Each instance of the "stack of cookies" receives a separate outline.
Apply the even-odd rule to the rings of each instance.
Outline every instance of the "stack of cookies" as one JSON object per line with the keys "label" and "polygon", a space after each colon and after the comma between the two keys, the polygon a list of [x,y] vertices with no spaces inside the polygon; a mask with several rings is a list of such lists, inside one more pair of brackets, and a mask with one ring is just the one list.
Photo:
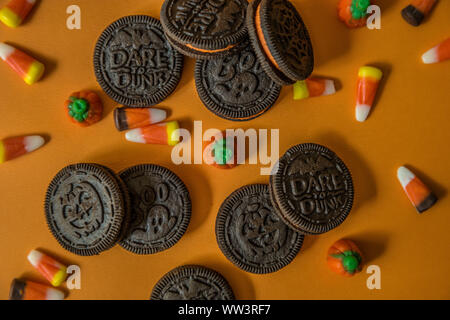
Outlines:
{"label": "stack of cookies", "polygon": [[161,166],[146,164],[135,166],[116,174],[110,169],[99,164],[81,163],[64,167],[52,180],[47,191],[45,203],[45,211],[47,222],[51,232],[63,248],[73,253],[84,256],[96,255],[111,248],[118,243],[125,249],[136,254],[151,254],[165,250],[173,246],[184,234],[190,221],[191,211],[191,203],[189,193],[183,182],[171,171]]}
{"label": "stack of cookies", "polygon": [[312,72],[314,63],[313,52],[308,32],[298,12],[288,0],[256,0],[249,4],[247,0],[166,0],[161,9],[161,22],[151,17],[140,15],[124,17],[107,27],[98,40],[94,55],[94,68],[97,79],[103,90],[114,100],[123,106],[141,108],[158,104],[174,91],[180,80],[183,67],[183,55],[196,59],[195,74],[195,81],[198,94],[205,106],[216,115],[228,120],[239,121],[251,120],[261,115],[274,105],[280,94],[281,86],[293,84],[297,81],[306,79]]}
{"label": "stack of cookies", "polygon": [[347,217],[352,207],[354,193],[351,175],[343,161],[332,151],[321,145],[308,143],[292,147],[280,158],[270,178],[269,185],[247,185],[233,192],[221,205],[216,221],[216,237],[219,247],[228,260],[245,271],[260,274],[275,272],[286,266],[294,259],[301,248],[305,235],[318,235],[329,231],[340,225]]}
{"label": "stack of cookies", "polygon": [[197,60],[195,71],[195,81],[198,94],[205,106],[216,115],[228,120],[239,121],[251,120],[261,115],[274,105],[280,94],[281,86],[294,84],[296,80],[304,80],[312,73],[314,63],[312,47],[307,30],[299,14],[293,5],[288,0],[255,0],[250,4],[245,0],[202,1],[198,0],[165,0],[161,10],[161,22],[169,42],[180,52]]}

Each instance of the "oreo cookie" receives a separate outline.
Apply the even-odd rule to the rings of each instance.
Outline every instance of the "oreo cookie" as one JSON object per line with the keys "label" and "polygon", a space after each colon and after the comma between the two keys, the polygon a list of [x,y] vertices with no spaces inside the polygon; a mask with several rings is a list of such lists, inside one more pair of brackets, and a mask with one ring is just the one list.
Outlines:
{"label": "oreo cookie", "polygon": [[214,59],[225,56],[239,49],[241,43],[245,38],[247,34],[245,19],[246,11],[248,3],[247,0],[166,0],[162,5],[160,17],[162,25],[168,39],[175,48],[182,53],[193,58],[200,59]]}
{"label": "oreo cookie", "polygon": [[248,7],[246,21],[247,26],[252,45],[264,70],[274,81],[281,85],[290,85],[299,80],[304,80],[313,72],[314,62],[313,50],[308,31],[300,15],[293,5],[287,0],[254,0]]}
{"label": "oreo cookie", "polygon": [[137,254],[153,254],[168,249],[177,243],[184,234],[188,226],[191,215],[191,202],[189,193],[186,187],[179,177],[175,175],[172,171],[160,166],[149,164],[144,164],[129,168],[121,172],[120,176],[126,185],[129,191],[131,199],[131,221],[123,239],[120,244],[124,249]]}
{"label": "oreo cookie", "polygon": [[294,146],[287,151],[280,159],[275,168],[279,168],[270,176],[270,189],[272,202],[280,217],[293,229],[303,233],[316,235],[327,232],[337,227],[345,220],[352,208],[354,195],[353,182],[350,172],[342,160],[332,150],[317,144],[308,143]]}
{"label": "oreo cookie", "polygon": [[272,80],[264,71],[248,41],[244,44],[245,49],[231,55],[213,60],[197,60],[195,70],[195,79],[197,91],[201,100],[208,109],[219,117],[229,120],[238,121],[250,120],[260,116],[273,106],[273,105],[280,95],[281,87]]}
{"label": "oreo cookie", "polygon": [[96,44],[94,56],[94,69],[97,80],[101,87],[112,99],[121,104],[131,107],[145,107],[160,103],[174,91],[180,80],[183,67],[183,56],[173,48],[166,38],[159,21],[151,17],[142,15],[124,17],[114,22],[103,31]]}
{"label": "oreo cookie", "polygon": [[208,268],[196,265],[186,265],[175,268],[162,277],[154,287],[151,294],[151,300],[235,300],[234,295],[232,290],[225,278],[217,272]]}
{"label": "oreo cookie", "polygon": [[118,239],[119,241],[123,239],[127,230],[128,230],[129,225],[131,218],[131,201],[128,189],[126,185],[120,177],[110,168],[106,166],[99,164],[92,164],[98,166],[106,170],[114,177],[118,184],[121,191],[122,197],[123,195],[124,213],[124,218],[121,226],[121,230]]}
{"label": "oreo cookie", "polygon": [[122,223],[126,220],[125,216],[126,212],[121,186],[117,180],[108,170],[93,164],[82,163],[65,167],[54,177],[47,190],[45,202],[45,211],[48,227],[61,246],[71,252],[79,255],[86,256],[98,254],[112,247],[120,240]]}
{"label": "oreo cookie", "polygon": [[260,274],[275,272],[289,264],[297,255],[302,245],[304,236],[288,227],[278,215],[272,205],[268,185],[255,184],[242,187],[234,192],[224,201],[219,210],[216,221],[216,237],[219,247],[225,256],[234,264],[245,271]]}

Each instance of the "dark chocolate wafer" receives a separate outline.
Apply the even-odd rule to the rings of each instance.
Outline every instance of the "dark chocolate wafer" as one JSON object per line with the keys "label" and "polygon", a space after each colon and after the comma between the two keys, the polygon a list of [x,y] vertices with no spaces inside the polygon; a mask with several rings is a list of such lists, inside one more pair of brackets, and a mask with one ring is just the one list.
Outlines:
{"label": "dark chocolate wafer", "polygon": [[200,59],[213,59],[225,56],[233,52],[245,38],[247,33],[245,22],[246,9],[248,4],[247,0],[166,0],[161,9],[161,22],[167,37],[173,46],[182,53],[193,58]]}
{"label": "dark chocolate wafer", "polygon": [[304,236],[288,227],[273,208],[270,197],[268,185],[257,184],[245,186],[235,191],[224,201],[219,210],[216,221],[216,237],[219,247],[225,256],[234,264],[245,271],[260,274],[275,272],[289,264],[296,256],[302,245]]}
{"label": "dark chocolate wafer", "polygon": [[181,78],[181,74],[183,66],[183,56],[173,48],[166,38],[159,20],[143,15],[136,15],[121,18],[107,27],[98,40],[95,48],[94,59],[94,69],[97,80],[102,88],[112,99],[121,104],[131,107],[144,107],[157,104],[162,101],[174,91]]}
{"label": "dark chocolate wafer", "polygon": [[232,290],[225,278],[217,272],[208,268],[196,265],[186,265],[175,268],[162,277],[155,286],[152,291],[151,300],[234,300],[234,295]]}
{"label": "dark chocolate wafer", "polygon": [[281,85],[288,85],[292,84],[296,81],[306,79],[312,72],[314,65],[314,59],[312,46],[307,29],[300,15],[292,3],[287,0],[255,0],[248,6],[246,22],[252,44],[262,66],[269,76],[275,81]]}
{"label": "dark chocolate wafer", "polygon": [[195,79],[197,91],[202,101],[207,108],[215,114],[227,120],[240,121],[250,120],[260,116],[273,106],[279,95],[282,87],[275,83],[263,70],[250,44],[246,41],[245,49],[239,52],[226,57],[213,60],[197,60],[195,70]]}
{"label": "dark chocolate wafer", "polygon": [[127,169],[121,172],[120,176],[127,186],[131,197],[131,222],[123,240],[119,244],[127,250],[137,254],[153,254],[168,249],[177,243],[184,234],[188,226],[191,215],[191,202],[188,190],[182,180],[171,171],[163,167],[150,164],[142,164]]}
{"label": "dark chocolate wafer", "polygon": [[354,192],[352,178],[348,169],[341,159],[331,150],[318,144],[307,143],[294,146],[283,155],[275,167],[275,171],[270,178],[270,189],[273,205],[285,222],[294,229],[305,234],[319,234],[327,232],[337,227],[346,219],[353,205]]}
{"label": "dark chocolate wafer", "polygon": [[97,165],[82,163],[65,167],[57,174],[51,182],[46,193],[45,208],[46,219],[50,230],[61,246],[67,250],[76,254],[85,256],[98,254],[114,246],[120,237],[120,233],[125,213],[124,202],[121,188],[116,178],[103,168]]}

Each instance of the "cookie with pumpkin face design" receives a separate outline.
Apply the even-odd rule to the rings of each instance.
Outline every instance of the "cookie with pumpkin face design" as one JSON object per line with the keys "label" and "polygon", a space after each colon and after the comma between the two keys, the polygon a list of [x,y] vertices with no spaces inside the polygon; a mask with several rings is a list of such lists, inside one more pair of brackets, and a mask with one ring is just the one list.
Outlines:
{"label": "cookie with pumpkin face design", "polygon": [[268,185],[255,184],[242,187],[231,194],[221,205],[216,221],[216,236],[219,247],[223,253],[233,264],[247,272],[262,274],[278,271],[288,265],[296,256],[300,250],[304,237],[299,233],[289,228],[276,213],[271,203]]}

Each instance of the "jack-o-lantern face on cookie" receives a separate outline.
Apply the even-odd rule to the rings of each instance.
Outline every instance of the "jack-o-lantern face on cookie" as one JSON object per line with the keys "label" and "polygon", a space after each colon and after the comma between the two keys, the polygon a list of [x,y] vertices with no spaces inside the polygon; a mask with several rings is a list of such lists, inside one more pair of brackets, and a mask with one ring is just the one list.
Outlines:
{"label": "jack-o-lantern face on cookie", "polygon": [[241,188],[232,193],[224,202],[219,211],[216,222],[216,235],[219,246],[226,257],[237,266],[246,271],[256,273],[267,273],[274,272],[284,267],[291,262],[300,249],[303,241],[302,235],[290,229],[278,215],[272,205],[268,185],[250,185]]}

